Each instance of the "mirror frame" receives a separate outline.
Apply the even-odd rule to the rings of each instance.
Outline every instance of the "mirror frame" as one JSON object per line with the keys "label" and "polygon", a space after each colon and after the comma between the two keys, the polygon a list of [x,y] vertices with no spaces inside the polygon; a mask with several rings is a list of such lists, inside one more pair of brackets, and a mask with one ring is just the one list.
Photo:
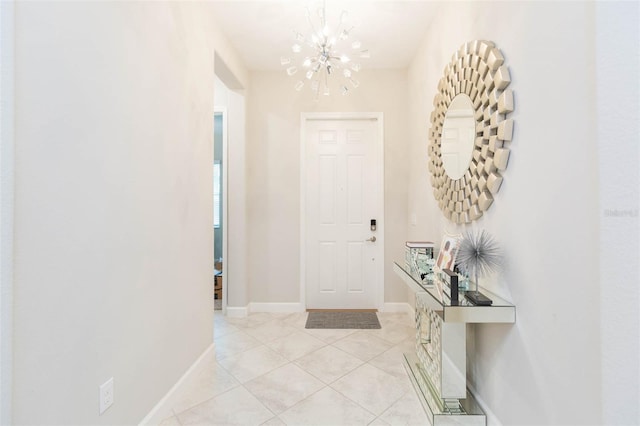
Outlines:
{"label": "mirror frame", "polygon": [[[444,216],[456,223],[468,223],[479,218],[488,210],[501,186],[510,155],[509,145],[513,135],[513,120],[506,117],[514,111],[514,98],[512,90],[507,88],[511,81],[509,71],[505,64],[503,55],[493,42],[480,40],[473,40],[462,45],[446,66],[433,101],[434,109],[430,115],[431,127],[429,134],[429,169],[434,195]],[[449,106],[454,98],[461,93],[467,94],[473,103],[476,133],[471,161],[465,174],[460,179],[451,179],[447,174],[442,163],[441,140],[444,121]]]}

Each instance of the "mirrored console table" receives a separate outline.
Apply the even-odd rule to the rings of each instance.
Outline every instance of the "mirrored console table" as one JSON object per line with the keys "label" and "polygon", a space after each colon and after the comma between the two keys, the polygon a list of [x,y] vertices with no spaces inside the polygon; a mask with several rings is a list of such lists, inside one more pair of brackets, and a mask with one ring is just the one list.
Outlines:
{"label": "mirrored console table", "polygon": [[451,302],[450,289],[439,279],[427,282],[409,272],[402,263],[394,262],[394,271],[416,293],[416,308],[415,312],[416,340],[415,353],[405,353],[405,366],[425,410],[429,416],[433,426],[450,425],[486,425],[486,416],[467,387],[466,372],[466,323],[515,323],[516,315],[515,306],[485,289],[481,289],[482,293],[494,301],[491,306],[477,306],[465,299],[463,290],[458,293],[458,302]]}

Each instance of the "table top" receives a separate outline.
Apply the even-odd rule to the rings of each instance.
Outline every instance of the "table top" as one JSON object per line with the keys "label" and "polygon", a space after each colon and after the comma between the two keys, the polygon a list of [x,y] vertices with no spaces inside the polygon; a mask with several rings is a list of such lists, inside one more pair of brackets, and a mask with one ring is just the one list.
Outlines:
{"label": "table top", "polygon": [[442,281],[438,279],[428,282],[428,283],[410,273],[403,263],[394,262],[394,271],[416,293],[417,297],[421,297],[427,306],[441,314],[445,322],[488,323],[515,323],[515,306],[511,303],[486,289],[479,286],[478,290],[494,302],[489,306],[477,306],[464,297],[466,290],[459,291],[457,303],[452,304],[450,296],[450,288]]}

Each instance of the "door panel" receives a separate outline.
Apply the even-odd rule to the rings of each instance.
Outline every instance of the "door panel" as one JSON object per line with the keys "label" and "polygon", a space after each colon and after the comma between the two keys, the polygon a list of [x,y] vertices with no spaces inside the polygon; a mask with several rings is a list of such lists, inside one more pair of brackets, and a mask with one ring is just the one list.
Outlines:
{"label": "door panel", "polygon": [[361,293],[365,291],[364,284],[364,278],[363,273],[364,269],[363,260],[363,242],[348,242],[348,252],[347,259],[348,265],[347,286],[347,291],[350,293]]}
{"label": "door panel", "polygon": [[318,204],[320,212],[320,223],[324,225],[336,225],[336,190],[336,160],[335,156],[320,156],[318,174],[323,177],[318,182],[319,189],[318,194],[319,197]]}
{"label": "door panel", "polygon": [[470,156],[470,143],[475,140],[475,120],[470,120],[470,116],[447,116],[445,124],[446,125],[443,129],[441,144],[441,152],[442,158],[448,173],[453,176],[462,176],[469,166]]}
{"label": "door panel", "polygon": [[363,175],[363,156],[349,156],[347,160],[347,205],[348,223],[351,225],[358,225],[362,224],[363,216]]}
{"label": "door panel", "polygon": [[318,277],[319,281],[318,286],[320,292],[327,293],[336,293],[336,242],[321,241],[319,245],[319,250],[318,263],[323,266],[317,270],[319,271]]}

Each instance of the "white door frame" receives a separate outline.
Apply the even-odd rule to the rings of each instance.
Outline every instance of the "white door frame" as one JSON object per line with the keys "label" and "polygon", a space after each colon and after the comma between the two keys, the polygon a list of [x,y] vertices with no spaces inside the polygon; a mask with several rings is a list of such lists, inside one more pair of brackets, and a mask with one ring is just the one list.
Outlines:
{"label": "white door frame", "polygon": [[13,305],[13,251],[14,229],[14,72],[14,0],[1,0],[0,5],[0,40],[1,44],[0,71],[0,194],[1,209],[0,214],[0,424],[12,424],[11,408],[12,404],[12,351],[13,323],[12,319]]}
{"label": "white door frame", "polygon": [[384,133],[383,113],[379,112],[321,112],[317,113],[301,113],[300,138],[300,262],[300,305],[306,310],[306,209],[306,174],[307,170],[306,149],[306,125],[307,121],[330,120],[375,120],[377,124],[377,138],[376,143],[378,151],[378,165],[380,169],[378,186],[381,192],[381,204],[377,222],[379,231],[376,235],[378,243],[382,246],[380,262],[380,274],[375,287],[377,309],[382,312],[384,305],[384,273],[385,269],[384,248],[384,196]]}
{"label": "white door frame", "polygon": [[[229,266],[228,257],[228,184],[228,130],[227,107],[214,106],[214,114],[222,114],[222,196],[221,200],[222,206],[222,232],[223,234],[222,239],[223,261]],[[226,316],[227,304],[227,297],[228,293],[227,289],[228,279],[228,267],[225,269],[223,264],[222,287],[222,310]]]}

